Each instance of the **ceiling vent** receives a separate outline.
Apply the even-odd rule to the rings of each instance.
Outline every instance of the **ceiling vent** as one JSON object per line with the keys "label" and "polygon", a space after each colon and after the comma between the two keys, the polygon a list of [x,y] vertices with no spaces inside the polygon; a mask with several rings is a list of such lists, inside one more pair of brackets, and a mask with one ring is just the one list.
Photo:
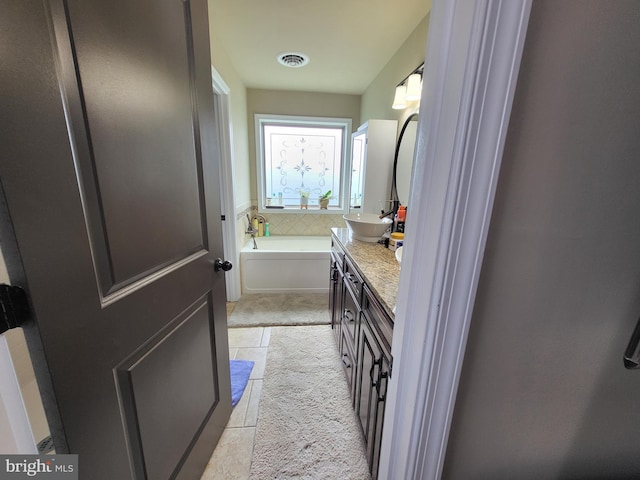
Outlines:
{"label": "ceiling vent", "polygon": [[283,65],[287,67],[294,68],[298,68],[303,66],[309,63],[309,58],[305,55],[301,53],[297,52],[287,52],[278,55],[278,62]]}

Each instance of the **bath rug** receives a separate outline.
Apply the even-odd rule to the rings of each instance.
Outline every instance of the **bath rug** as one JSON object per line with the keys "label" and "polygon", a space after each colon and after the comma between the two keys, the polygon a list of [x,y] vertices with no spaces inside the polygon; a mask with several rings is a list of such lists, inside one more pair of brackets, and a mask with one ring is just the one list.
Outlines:
{"label": "bath rug", "polygon": [[250,475],[250,480],[280,479],[337,480],[370,480],[362,433],[358,419],[352,407],[348,388],[331,326],[301,326],[297,327],[272,327],[260,402]]}
{"label": "bath rug", "polygon": [[243,360],[230,360],[231,387],[232,399],[232,406],[234,407],[240,400],[248,382],[254,363],[253,361]]}
{"label": "bath rug", "polygon": [[330,325],[330,316],[328,310],[328,293],[325,294],[246,294],[241,297],[228,317],[227,322],[228,327],[288,326],[309,325]]}

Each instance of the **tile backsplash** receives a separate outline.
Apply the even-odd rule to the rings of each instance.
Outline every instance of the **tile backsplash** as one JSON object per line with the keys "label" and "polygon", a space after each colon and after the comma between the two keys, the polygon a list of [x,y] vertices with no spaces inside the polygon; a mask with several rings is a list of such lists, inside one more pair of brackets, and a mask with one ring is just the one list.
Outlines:
{"label": "tile backsplash", "polygon": [[270,235],[330,235],[330,229],[334,227],[341,228],[347,227],[341,214],[308,214],[304,213],[300,214],[284,214],[268,213],[263,215],[270,224]]}
{"label": "tile backsplash", "polygon": [[[321,214],[299,213],[266,213],[262,214],[270,225],[270,235],[330,235],[330,228],[345,228],[346,224],[341,214]],[[246,214],[252,215],[257,213],[257,207],[253,206],[243,211],[237,215],[237,219],[239,226],[243,233],[246,226]]]}

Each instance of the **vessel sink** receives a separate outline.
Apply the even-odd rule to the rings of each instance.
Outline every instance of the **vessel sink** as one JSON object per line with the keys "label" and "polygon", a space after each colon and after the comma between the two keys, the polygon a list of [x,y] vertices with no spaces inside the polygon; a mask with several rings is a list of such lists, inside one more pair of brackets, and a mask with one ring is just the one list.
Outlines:
{"label": "vessel sink", "polygon": [[402,258],[403,246],[399,246],[395,252],[395,257],[399,265],[400,264],[402,263]]}
{"label": "vessel sink", "polygon": [[376,214],[362,213],[351,213],[343,215],[343,217],[352,235],[352,237],[358,240],[366,242],[377,242],[381,237],[389,228],[392,224],[392,220],[386,217],[381,219]]}

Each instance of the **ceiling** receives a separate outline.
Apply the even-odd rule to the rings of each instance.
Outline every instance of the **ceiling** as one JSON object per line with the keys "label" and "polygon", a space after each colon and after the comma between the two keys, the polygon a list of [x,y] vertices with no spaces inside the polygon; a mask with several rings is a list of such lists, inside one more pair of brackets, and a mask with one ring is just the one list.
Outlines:
{"label": "ceiling", "polygon": [[[356,94],[362,94],[429,11],[432,0],[209,0],[211,32],[223,46],[244,84],[249,88],[254,88]],[[302,52],[311,59],[305,67],[290,68],[280,65],[277,60],[278,54],[289,51]]]}

